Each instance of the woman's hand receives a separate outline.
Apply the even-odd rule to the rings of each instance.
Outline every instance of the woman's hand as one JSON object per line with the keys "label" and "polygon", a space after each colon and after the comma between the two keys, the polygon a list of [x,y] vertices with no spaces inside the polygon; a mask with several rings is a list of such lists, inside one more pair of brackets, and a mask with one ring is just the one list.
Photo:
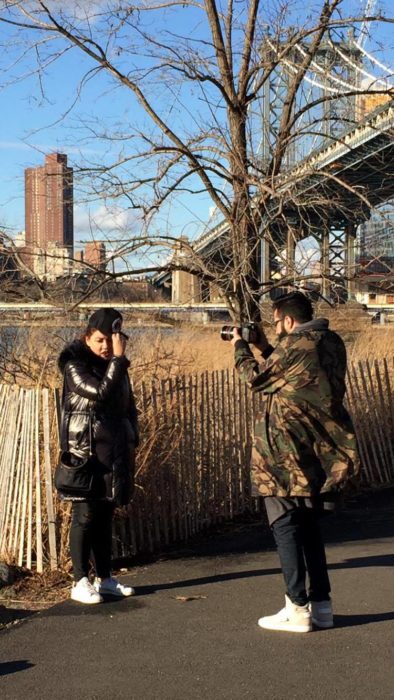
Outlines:
{"label": "woman's hand", "polygon": [[126,344],[126,338],[120,333],[113,333],[112,336],[113,355],[116,357],[124,356],[125,352]]}

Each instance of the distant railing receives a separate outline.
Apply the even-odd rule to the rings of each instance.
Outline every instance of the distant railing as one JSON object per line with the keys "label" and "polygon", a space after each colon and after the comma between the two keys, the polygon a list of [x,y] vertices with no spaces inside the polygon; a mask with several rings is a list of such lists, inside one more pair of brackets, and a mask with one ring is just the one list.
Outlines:
{"label": "distant railing", "polygon": [[[115,556],[130,556],[140,552],[157,550],[173,542],[186,540],[207,527],[260,507],[251,494],[249,463],[253,420],[259,398],[253,395],[233,371],[217,371],[151,383],[143,383],[140,388],[139,404],[141,416],[142,440],[138,451],[135,495],[131,507],[115,518],[113,543]],[[0,558],[40,571],[48,567],[54,569],[65,564],[68,558],[69,505],[56,499],[52,477],[58,453],[58,419],[59,397],[57,390],[31,389],[0,385]],[[394,367],[393,360],[352,363],[348,375],[348,403],[356,429],[362,466],[362,481],[371,488],[394,482],[394,402],[393,397]]]}
{"label": "distant railing", "polygon": [[292,174],[297,177],[305,170],[309,170],[314,166],[318,169],[324,168],[330,163],[337,160],[344,155],[355,148],[380,134],[393,128],[394,120],[394,111],[393,100],[382,106],[380,110],[368,116],[365,121],[355,128],[354,127],[325,147],[314,151],[292,170]]}

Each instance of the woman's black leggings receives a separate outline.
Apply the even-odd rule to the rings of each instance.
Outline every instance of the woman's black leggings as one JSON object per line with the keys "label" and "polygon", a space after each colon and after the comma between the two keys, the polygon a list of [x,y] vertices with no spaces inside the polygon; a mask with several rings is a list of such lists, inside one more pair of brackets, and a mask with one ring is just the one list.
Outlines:
{"label": "woman's black leggings", "polygon": [[114,508],[113,503],[104,500],[98,501],[72,502],[72,518],[70,532],[70,548],[73,567],[74,580],[78,582],[81,578],[89,576],[89,560],[92,559],[97,577],[106,578],[110,576],[111,568],[112,528],[112,520]]}

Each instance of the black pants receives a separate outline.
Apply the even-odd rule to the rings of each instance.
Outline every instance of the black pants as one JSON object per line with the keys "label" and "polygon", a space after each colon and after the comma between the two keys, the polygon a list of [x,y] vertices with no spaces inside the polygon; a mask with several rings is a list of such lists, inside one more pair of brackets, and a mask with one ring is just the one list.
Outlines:
{"label": "black pants", "polygon": [[96,575],[101,578],[110,577],[111,566],[112,530],[113,504],[108,501],[89,501],[87,502],[72,502],[72,517],[70,533],[70,548],[73,567],[73,573],[75,581],[88,576],[89,570],[89,561],[92,557]]}
{"label": "black pants", "polygon": [[[324,545],[322,540],[318,512],[311,508],[294,508],[281,516],[271,526],[278,550],[283,574],[285,581],[287,595],[294,604],[304,605],[310,600],[316,601],[329,600],[330,588]],[[309,590],[307,595],[306,586],[306,572],[308,572],[309,580]]]}

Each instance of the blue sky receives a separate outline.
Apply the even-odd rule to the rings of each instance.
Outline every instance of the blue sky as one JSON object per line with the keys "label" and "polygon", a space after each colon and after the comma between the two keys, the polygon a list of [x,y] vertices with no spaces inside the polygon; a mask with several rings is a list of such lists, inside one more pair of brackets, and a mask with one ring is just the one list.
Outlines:
{"label": "blue sky", "polygon": [[[12,67],[13,52],[1,54],[1,68],[8,67],[7,72],[0,74],[0,91],[2,108],[0,112],[0,150],[1,154],[0,185],[0,223],[13,233],[24,228],[24,168],[42,164],[46,153],[57,150],[68,154],[70,165],[76,165],[83,160],[105,162],[110,155],[107,144],[101,139],[87,139],[87,127],[81,128],[81,118],[93,126],[92,120],[97,116],[107,124],[118,123],[119,128],[132,124],[147,122],[134,96],[123,88],[114,88],[109,78],[102,75],[91,79],[84,87],[81,99],[77,99],[70,113],[69,110],[74,101],[79,80],[86,70],[88,63],[75,48],[49,66],[46,72],[43,93],[36,77],[29,77],[15,83],[12,78],[21,70],[16,66]],[[124,202],[118,202],[108,210],[102,198],[98,197],[88,202],[85,191],[76,184],[75,191],[75,238],[88,239],[90,235],[98,236],[96,224],[100,227],[103,235],[116,227],[137,231],[141,225],[134,213],[126,208]],[[192,238],[202,232],[213,204],[207,195],[203,194],[196,197],[185,195],[175,203],[168,204],[156,221],[157,230],[169,230],[178,235],[182,233]],[[198,11],[186,12],[179,9],[171,17],[171,30],[175,32],[202,31],[198,23]],[[379,58],[387,63],[392,57],[392,24],[380,28],[374,39],[384,43]],[[183,97],[180,87],[173,85],[173,103],[165,106],[169,120],[179,118],[177,107],[179,99]],[[185,118],[184,127],[193,121],[193,113],[199,112],[200,106],[197,94],[187,97],[190,109]],[[1,44],[7,41],[7,28],[1,24]],[[140,66],[149,65],[149,57],[137,59]],[[30,64],[27,60],[22,71],[28,72]],[[357,8],[363,5],[355,0],[352,5]],[[372,43],[367,41],[366,48],[372,51]],[[295,4],[291,12],[296,13]],[[133,149],[129,143],[127,149]]]}
{"label": "blue sky", "polygon": [[[107,143],[99,139],[87,143],[87,128],[81,128],[80,118],[89,122],[99,115],[102,122],[108,124],[149,123],[133,94],[124,88],[114,86],[111,80],[104,75],[86,82],[81,99],[75,99],[80,79],[92,63],[74,49],[49,66],[42,85],[34,75],[13,83],[13,76],[18,73],[18,69],[12,69],[0,79],[2,85],[1,96],[3,107],[0,111],[0,147],[2,166],[0,173],[0,223],[13,233],[24,228],[24,168],[42,164],[46,153],[58,150],[67,154],[70,165],[77,166],[82,160],[105,162],[110,155]],[[106,204],[98,198],[89,198],[89,204],[84,189],[79,188],[76,177],[75,186],[75,206],[74,210],[76,238],[88,239],[90,227],[99,224],[104,234],[114,226],[132,226],[136,216],[118,203]],[[167,225],[168,217],[175,219],[177,229],[192,237],[207,218],[211,200],[204,195],[198,207],[186,197],[178,206],[176,215],[167,207],[163,214],[163,228]],[[23,72],[27,73],[31,65],[28,60],[23,66]],[[3,54],[2,66],[7,65],[7,58]],[[179,14],[180,27],[183,20]],[[8,65],[12,65],[12,57]]]}

